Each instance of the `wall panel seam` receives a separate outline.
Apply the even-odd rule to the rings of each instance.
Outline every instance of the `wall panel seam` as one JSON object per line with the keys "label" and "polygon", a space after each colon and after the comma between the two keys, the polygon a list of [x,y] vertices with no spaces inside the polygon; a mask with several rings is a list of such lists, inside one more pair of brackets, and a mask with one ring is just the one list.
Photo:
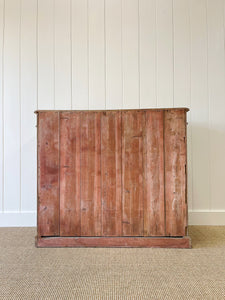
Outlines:
{"label": "wall panel seam", "polygon": [[55,72],[55,68],[56,70],[55,65],[56,65],[55,60],[55,0],[53,0],[53,100],[54,110],[55,108],[55,76],[56,78]]}
{"label": "wall panel seam", "polygon": [[73,93],[73,86],[72,88],[73,84],[72,84],[73,82],[73,78],[72,74],[73,74],[72,70],[73,66],[73,50],[72,33],[72,6],[73,8],[72,4],[72,0],[70,0],[70,95],[71,99],[70,104],[72,110]]}
{"label": "wall panel seam", "polygon": [[172,0],[172,66],[173,66],[172,70],[173,74],[172,83],[172,89],[173,105],[174,108],[174,92],[175,88],[174,84],[175,70],[174,66],[175,64],[175,52],[174,39],[175,33],[174,16],[174,0]]}
{"label": "wall panel seam", "polygon": [[141,77],[140,72],[140,0],[138,0],[138,97],[139,108],[141,108],[141,97],[140,92],[141,88],[140,86],[141,84],[140,75]]}
{"label": "wall panel seam", "polygon": [[156,107],[158,107],[158,66],[157,61],[158,57],[157,52],[158,49],[157,45],[158,41],[157,28],[157,0],[155,0],[155,87],[156,103]]}
{"label": "wall panel seam", "polygon": [[4,0],[3,5],[3,21],[2,44],[2,82],[2,90],[1,94],[2,98],[2,146],[1,144],[2,150],[2,192],[1,190],[2,196],[2,210],[4,213],[4,156],[5,158],[4,151],[4,54],[5,36],[5,0]]}
{"label": "wall panel seam", "polygon": [[19,130],[20,134],[19,138],[20,142],[20,161],[19,165],[20,173],[20,186],[19,205],[19,211],[21,211],[22,203],[22,179],[21,181],[22,173],[22,169],[21,171],[22,165],[22,126],[22,119],[21,121],[22,108],[21,99],[22,101],[21,94],[21,50],[21,42],[22,32],[21,28],[22,10],[22,0],[20,0],[20,9],[19,14],[20,12],[19,27],[19,100],[20,104],[19,109],[20,109],[19,114]]}
{"label": "wall panel seam", "polygon": [[211,131],[212,127],[211,120],[211,114],[210,110],[211,106],[211,101],[209,91],[209,40],[208,36],[209,32],[208,17],[208,0],[206,0],[205,3],[206,22],[206,27],[207,31],[206,35],[207,41],[207,50],[206,48],[207,54],[207,67],[206,65],[207,71],[207,89],[208,107],[208,126],[209,126],[208,130],[208,134],[209,152],[208,162],[209,170],[209,183],[210,181],[209,188],[209,195],[210,193],[209,202],[209,207],[210,211],[212,209],[212,205],[211,201],[212,197],[211,184],[212,181],[211,174],[212,167],[210,158],[211,154]]}
{"label": "wall panel seam", "polygon": [[104,109],[106,109],[106,75],[107,77],[106,68],[106,0],[104,0],[104,94],[105,100],[104,102],[105,106],[104,104]]}
{"label": "wall panel seam", "polygon": [[36,79],[37,89],[37,96],[36,103],[37,111],[39,107],[38,103],[39,89],[38,87],[39,85],[38,75],[39,73],[39,64],[38,66],[39,62],[38,47],[39,43],[38,42],[39,37],[38,32],[39,17],[38,13],[39,7],[39,0],[35,0],[37,1],[36,11],[37,9],[36,16],[36,61],[37,75]]}
{"label": "wall panel seam", "polygon": [[88,109],[90,109],[90,95],[89,90],[90,92],[90,80],[89,75],[90,77],[89,72],[89,59],[90,61],[89,56],[89,0],[85,0],[87,1],[87,77],[88,85],[87,83],[88,89]]}
{"label": "wall panel seam", "polygon": [[[189,97],[189,109],[190,107],[189,115],[190,125],[191,123],[191,111],[192,95],[192,91],[191,74],[192,70],[191,53],[192,38],[191,31],[191,15],[190,17],[191,12],[190,5],[191,5],[189,0],[188,5],[188,17],[189,35],[189,54],[190,58],[189,71],[189,86],[190,92]],[[192,138],[192,126],[189,125],[190,138],[189,142],[190,146],[190,150],[191,164],[192,164],[193,153]],[[191,165],[191,194],[190,192],[188,193],[192,195],[191,196],[191,207],[193,207],[193,169]],[[187,168],[187,181],[188,179],[188,175],[189,171]],[[189,204],[190,206],[190,202],[188,200]],[[187,125],[188,127],[188,124]]]}
{"label": "wall panel seam", "polygon": [[[122,90],[122,108],[124,108],[124,76],[123,59],[123,1],[125,0],[121,0],[121,76],[122,84],[121,82]],[[122,119],[122,114],[121,116],[121,121]]]}

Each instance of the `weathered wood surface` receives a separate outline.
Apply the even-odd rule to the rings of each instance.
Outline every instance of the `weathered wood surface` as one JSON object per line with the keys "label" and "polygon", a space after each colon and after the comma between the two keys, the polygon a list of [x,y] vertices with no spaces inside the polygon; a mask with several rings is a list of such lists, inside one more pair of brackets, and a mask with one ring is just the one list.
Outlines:
{"label": "weathered wood surface", "polygon": [[81,115],[81,236],[99,236],[102,234],[101,193],[101,113],[97,112],[82,112]]}
{"label": "weathered wood surface", "polygon": [[144,228],[144,236],[165,236],[165,230],[164,191],[164,145],[163,141],[164,137],[163,127],[164,123],[164,115],[163,111],[153,112],[147,110],[145,117],[145,126],[144,159]]}
{"label": "weathered wood surface", "polygon": [[59,235],[59,112],[43,112],[38,115],[38,203],[37,208],[38,212],[37,216],[38,230],[38,235],[43,236],[54,236]]}
{"label": "weathered wood surface", "polygon": [[[175,111],[180,110],[185,112],[189,111],[189,108],[185,107],[177,107],[175,108],[159,108],[143,109],[140,110],[144,111]],[[33,113],[39,114],[37,113],[44,112],[78,112],[82,112],[85,110],[37,110]],[[109,109],[105,111],[111,112],[109,111],[114,112],[121,111],[119,112],[133,111],[137,111],[137,109]],[[89,110],[89,112],[103,112],[103,110]]]}
{"label": "weathered wood surface", "polygon": [[81,234],[80,217],[80,188],[81,182],[80,177],[81,169],[80,165],[81,155],[80,146],[81,148],[80,129],[80,113],[72,113],[66,112],[60,114],[60,236],[78,236]]}
{"label": "weathered wood surface", "polygon": [[[38,113],[38,236],[85,237],[105,237],[100,243],[111,243],[107,238],[123,237],[146,237],[185,236],[187,223],[187,206],[186,199],[187,195],[186,168],[186,108],[182,109],[128,110],[96,111],[47,111]],[[125,240],[131,247],[133,242]],[[146,248],[151,243],[147,241]]]}
{"label": "weathered wood surface", "polygon": [[36,246],[39,247],[125,247],[123,248],[130,247],[136,247],[134,248],[142,247],[149,248],[147,247],[160,248],[191,248],[191,239],[187,236],[175,238],[171,237],[60,237],[38,238],[36,240]]}
{"label": "weathered wood surface", "polygon": [[181,111],[169,111],[164,113],[164,131],[165,167],[165,178],[166,222],[166,236],[185,236],[186,218],[187,211],[186,196],[186,115]]}
{"label": "weathered wood surface", "polygon": [[101,190],[102,198],[102,236],[122,236],[122,184],[121,180],[122,174],[121,170],[122,166],[121,159],[121,112],[105,112],[102,114],[101,125],[101,184],[102,192]]}
{"label": "weathered wood surface", "polygon": [[144,117],[144,112],[140,111],[131,111],[127,112],[122,112],[122,214],[123,232],[123,236],[143,236],[143,139]]}

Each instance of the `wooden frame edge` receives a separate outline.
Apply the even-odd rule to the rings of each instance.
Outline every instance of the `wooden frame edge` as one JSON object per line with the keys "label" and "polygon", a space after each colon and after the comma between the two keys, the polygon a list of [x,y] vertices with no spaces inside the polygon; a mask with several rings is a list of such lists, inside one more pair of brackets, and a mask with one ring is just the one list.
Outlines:
{"label": "wooden frame edge", "polygon": [[92,247],[97,248],[95,247],[103,248],[107,247],[136,248],[174,248],[191,249],[191,240],[189,236],[179,237],[40,237],[36,236],[35,243],[36,247],[41,248],[47,247],[47,248],[70,247]]}

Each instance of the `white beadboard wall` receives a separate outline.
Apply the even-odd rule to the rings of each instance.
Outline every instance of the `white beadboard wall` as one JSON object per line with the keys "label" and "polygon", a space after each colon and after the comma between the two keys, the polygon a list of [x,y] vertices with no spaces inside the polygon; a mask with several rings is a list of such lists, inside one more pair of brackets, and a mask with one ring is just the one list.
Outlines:
{"label": "white beadboard wall", "polygon": [[37,109],[109,109],[132,108],[175,107],[187,106],[191,110],[188,114],[188,183],[189,223],[199,225],[225,225],[225,38],[225,0],[0,0],[0,226],[36,226],[36,117],[33,112]]}

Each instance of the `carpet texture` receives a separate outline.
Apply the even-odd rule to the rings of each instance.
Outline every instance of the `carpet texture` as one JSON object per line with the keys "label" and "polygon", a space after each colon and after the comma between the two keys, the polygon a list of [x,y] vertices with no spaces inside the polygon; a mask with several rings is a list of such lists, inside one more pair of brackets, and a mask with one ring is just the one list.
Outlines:
{"label": "carpet texture", "polygon": [[0,299],[106,299],[225,299],[225,226],[189,226],[189,234],[192,239],[192,249],[179,249],[107,248],[68,248],[38,249],[34,247],[35,228],[0,228]]}

